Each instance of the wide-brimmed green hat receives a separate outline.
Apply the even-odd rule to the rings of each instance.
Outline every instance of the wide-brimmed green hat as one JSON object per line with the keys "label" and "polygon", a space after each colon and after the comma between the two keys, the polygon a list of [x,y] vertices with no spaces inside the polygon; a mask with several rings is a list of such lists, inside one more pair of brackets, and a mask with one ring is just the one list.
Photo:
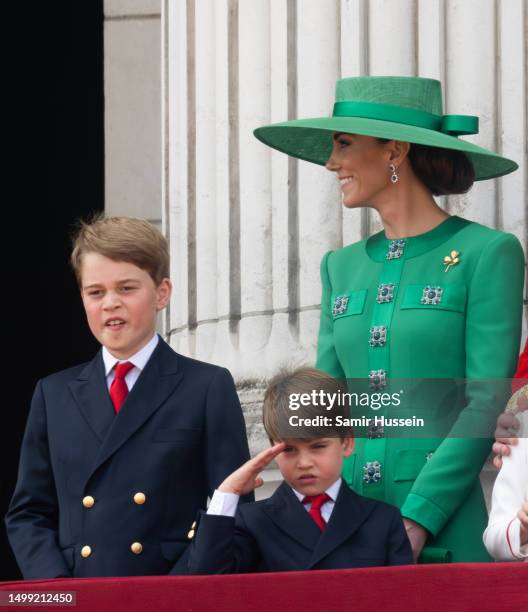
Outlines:
{"label": "wide-brimmed green hat", "polygon": [[458,138],[458,136],[478,133],[478,117],[467,115],[443,115],[441,85],[438,80],[415,77],[370,77],[342,78],[336,84],[336,99],[331,117],[292,120],[257,128],[254,132],[256,138],[273,148],[297,158],[322,165],[326,163],[332,151],[334,132],[342,132],[403,141],[464,152],[472,163],[477,181],[506,175],[519,167],[516,163],[489,150]]}

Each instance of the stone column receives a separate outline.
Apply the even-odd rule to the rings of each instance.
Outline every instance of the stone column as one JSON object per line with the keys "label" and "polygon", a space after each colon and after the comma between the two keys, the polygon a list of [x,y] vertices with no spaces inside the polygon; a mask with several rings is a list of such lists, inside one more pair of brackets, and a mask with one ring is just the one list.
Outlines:
{"label": "stone column", "polygon": [[161,228],[162,211],[161,198],[162,180],[161,157],[161,0],[104,0],[104,83],[105,105],[105,212],[111,215],[126,215],[146,218]]}

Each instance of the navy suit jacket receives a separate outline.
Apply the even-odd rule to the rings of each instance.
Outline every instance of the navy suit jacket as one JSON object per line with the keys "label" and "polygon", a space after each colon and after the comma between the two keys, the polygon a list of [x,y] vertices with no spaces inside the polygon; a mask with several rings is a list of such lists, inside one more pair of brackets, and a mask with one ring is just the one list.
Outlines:
{"label": "navy suit jacket", "polygon": [[[226,369],[178,355],[162,338],[116,416],[109,396],[101,350],[92,361],[48,376],[37,383],[22,444],[17,485],[6,518],[8,536],[24,578],[36,579],[66,576],[84,577],[178,573],[178,560],[189,544],[187,534],[199,508],[205,508],[207,498],[223,479],[249,458],[245,426],[233,379]],[[143,505],[134,502],[134,495],[139,492],[146,496]],[[81,501],[91,495],[96,502],[87,509]],[[130,549],[136,541],[143,549],[137,555]],[[85,558],[80,553],[84,546],[91,547],[91,554]]]}
{"label": "navy suit jacket", "polygon": [[399,510],[394,506],[357,495],[343,481],[326,529],[322,532],[295,495],[290,486],[283,482],[271,497],[261,501],[240,505],[234,518],[200,513],[198,526],[188,557],[188,571],[192,574],[236,573],[256,571],[279,571],[321,569],[338,569],[407,564],[413,563],[412,552]]}

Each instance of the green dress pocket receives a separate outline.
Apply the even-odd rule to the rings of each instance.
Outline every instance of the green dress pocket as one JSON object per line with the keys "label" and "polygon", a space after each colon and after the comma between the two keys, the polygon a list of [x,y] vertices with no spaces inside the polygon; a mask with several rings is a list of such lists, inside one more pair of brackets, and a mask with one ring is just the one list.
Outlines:
{"label": "green dress pocket", "polygon": [[464,313],[466,305],[467,290],[465,285],[453,283],[442,285],[430,283],[406,285],[400,310],[411,309],[446,310]]}
{"label": "green dress pocket", "polygon": [[335,293],[331,295],[331,312],[334,320],[352,315],[359,315],[363,313],[367,295],[367,289],[364,289],[355,291]]}

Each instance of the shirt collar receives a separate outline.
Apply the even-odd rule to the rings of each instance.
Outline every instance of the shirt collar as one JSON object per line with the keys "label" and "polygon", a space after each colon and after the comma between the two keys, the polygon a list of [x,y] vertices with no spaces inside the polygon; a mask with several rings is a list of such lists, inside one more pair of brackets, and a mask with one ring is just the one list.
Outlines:
{"label": "shirt collar", "polygon": [[151,340],[141,349],[136,353],[127,359],[125,360],[119,359],[112,355],[104,345],[102,351],[102,355],[104,363],[106,377],[110,373],[116,364],[122,362],[126,361],[131,363],[141,371],[145,366],[151,356],[159,341],[159,336],[155,333]]}
{"label": "shirt collar", "polygon": [[[341,485],[343,479],[340,478],[334,482],[325,492],[331,499],[334,503],[336,501]],[[301,503],[306,496],[300,493],[292,487],[292,490]]]}

